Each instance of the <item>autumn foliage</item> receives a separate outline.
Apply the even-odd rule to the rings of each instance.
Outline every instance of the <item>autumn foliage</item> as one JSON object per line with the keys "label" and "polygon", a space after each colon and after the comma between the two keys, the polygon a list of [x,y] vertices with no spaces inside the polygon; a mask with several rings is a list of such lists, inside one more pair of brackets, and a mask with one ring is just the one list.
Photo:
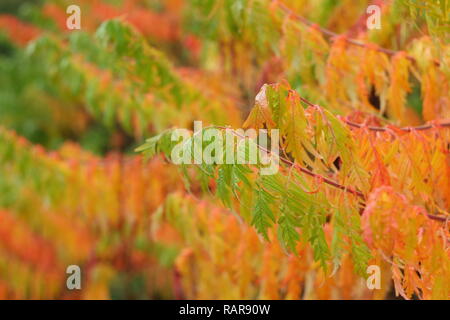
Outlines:
{"label": "autumn foliage", "polygon": [[[20,9],[0,15],[0,299],[141,299],[170,298],[185,299],[450,299],[450,7],[424,0],[426,10],[414,1],[345,1],[243,0],[91,1],[79,0],[20,4]],[[280,168],[274,175],[261,174],[262,164],[173,164],[171,134],[178,128],[192,129],[195,120],[204,121],[203,135],[211,127],[225,133],[229,128],[279,130]],[[78,264],[83,271],[82,290],[66,289],[66,267]],[[81,7],[81,30],[67,30],[66,6],[73,3]],[[365,24],[367,6],[374,3],[381,7],[381,29],[369,30]],[[366,284],[370,264],[380,267],[380,288],[370,289]],[[267,152],[255,139],[246,139],[260,151]]]}

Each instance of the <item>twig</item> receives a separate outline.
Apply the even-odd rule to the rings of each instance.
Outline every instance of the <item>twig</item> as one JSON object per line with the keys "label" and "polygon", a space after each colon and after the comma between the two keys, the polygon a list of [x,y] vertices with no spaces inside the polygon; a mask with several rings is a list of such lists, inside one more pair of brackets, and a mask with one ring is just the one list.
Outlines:
{"label": "twig", "polygon": [[[297,168],[300,171],[311,176],[321,180],[330,185],[336,188],[360,197],[363,200],[362,207],[365,207],[365,197],[363,193],[350,187],[342,185],[337,182],[327,178],[319,174],[317,174],[307,169],[288,159],[281,156],[278,156],[281,161],[289,166]],[[427,217],[433,220],[444,222],[450,221],[450,218],[440,216],[427,213]],[[272,154],[272,152],[256,143],[256,146],[261,150],[269,154]],[[231,132],[235,135],[245,139],[245,137],[238,133],[233,130]],[[225,129],[229,129],[228,127],[218,126],[216,128]]]}
{"label": "twig", "polygon": [[[282,2],[277,0],[272,1],[285,13],[290,17],[291,17],[310,27],[315,28],[325,35],[331,38],[335,38],[341,36],[341,35],[323,27],[322,27],[315,23],[294,12],[290,9]],[[345,37],[345,41],[350,44],[357,46],[382,52],[388,55],[394,55],[400,52],[395,50],[384,48],[372,43],[367,43],[356,40],[351,38]],[[416,63],[416,59],[410,55],[406,55],[406,58],[412,62]],[[433,60],[435,65],[440,66],[440,62],[436,60]]]}
{"label": "twig", "polygon": [[[450,121],[446,122],[442,122],[435,125],[431,124],[427,124],[419,126],[413,127],[404,127],[398,128],[399,130],[407,132],[416,131],[421,131],[430,129],[434,127],[450,127]],[[387,131],[390,129],[385,127],[366,126],[359,124],[356,123],[346,119],[342,119],[344,122],[350,126],[357,128],[366,128],[372,131]]]}
{"label": "twig", "polygon": [[[332,186],[339,189],[355,195],[359,197],[364,200],[365,198],[363,193],[352,188],[340,184],[319,174],[317,174],[311,171],[288,159],[278,155],[278,158],[284,163],[288,165],[296,168],[300,171],[315,178],[319,179]],[[273,153],[269,150],[256,143],[257,148],[269,154]],[[238,133],[234,130],[231,130],[233,134],[242,138],[246,137]],[[229,129],[229,128],[221,126],[216,127],[222,129]]]}
{"label": "twig", "polygon": [[[450,127],[450,121],[445,121],[440,123],[432,124],[425,124],[420,126],[410,127],[399,127],[396,129],[407,132],[418,131],[422,131],[430,129],[437,127]],[[341,117],[340,119],[348,125],[352,127],[359,128],[366,128],[372,131],[382,132],[392,130],[387,127],[368,126],[356,123]],[[314,104],[308,100],[300,96],[299,95],[300,100],[309,106],[313,107],[317,107],[324,108],[320,106],[315,104]]]}

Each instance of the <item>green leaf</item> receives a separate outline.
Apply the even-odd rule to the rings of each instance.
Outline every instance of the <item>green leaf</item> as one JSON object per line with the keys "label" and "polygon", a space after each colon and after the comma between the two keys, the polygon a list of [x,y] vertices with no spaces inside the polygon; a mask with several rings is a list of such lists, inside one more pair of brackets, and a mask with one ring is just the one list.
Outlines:
{"label": "green leaf", "polygon": [[217,187],[217,194],[218,196],[221,200],[227,207],[231,207],[231,191],[230,193],[231,177],[232,165],[225,164],[220,166],[218,170]]}
{"label": "green leaf", "polygon": [[256,194],[255,197],[256,199],[252,213],[253,215],[252,220],[252,224],[260,234],[264,236],[267,241],[268,239],[268,235],[267,230],[272,226],[275,221],[275,216],[270,206],[274,203],[274,197],[269,193],[263,189],[260,184],[258,189],[255,190]]}
{"label": "green leaf", "polygon": [[300,240],[300,236],[296,228],[300,226],[300,223],[297,217],[284,208],[281,216],[278,220],[278,226],[279,224],[278,233],[280,242],[288,249],[292,252],[296,254],[296,243]]}
{"label": "green leaf", "polygon": [[145,143],[135,149],[135,152],[143,152],[150,158],[152,158],[157,152],[157,145],[161,138],[163,134],[164,133],[161,133],[151,138],[147,139]]}

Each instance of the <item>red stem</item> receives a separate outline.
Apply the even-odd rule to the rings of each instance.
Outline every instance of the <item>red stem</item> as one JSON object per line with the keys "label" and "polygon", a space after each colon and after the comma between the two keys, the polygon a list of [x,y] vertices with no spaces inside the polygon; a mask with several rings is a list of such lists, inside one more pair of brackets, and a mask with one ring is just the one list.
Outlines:
{"label": "red stem", "polygon": [[[441,123],[433,124],[427,124],[419,126],[413,127],[404,127],[396,128],[399,130],[407,132],[416,131],[421,131],[426,130],[437,127],[450,127],[450,121],[446,121]],[[366,128],[372,131],[382,132],[390,130],[388,127],[384,127],[368,126],[356,123],[346,119],[341,118],[346,124],[352,127],[359,128],[359,129],[364,128]],[[324,108],[320,106],[319,106],[300,96],[300,100],[309,106],[313,107],[317,107]]]}
{"label": "red stem", "polygon": [[[315,173],[307,169],[288,159],[281,156],[278,156],[281,161],[286,164],[296,168],[300,171],[306,174],[319,179],[330,185],[334,187],[355,195],[363,199],[364,200],[365,198],[362,192],[355,190],[354,189],[340,184],[336,182],[321,175]],[[259,149],[269,154],[273,154],[271,151],[263,147],[258,144],[256,144]],[[246,138],[233,130],[232,131],[233,134],[242,138]],[[228,129],[225,127],[217,127],[223,129]]]}
{"label": "red stem", "polygon": [[[332,180],[315,173],[307,169],[302,167],[296,163],[289,160],[289,159],[279,156],[279,159],[284,163],[296,168],[300,171],[313,177],[320,179],[326,183],[334,187],[357,196],[364,200],[364,207],[365,205],[365,198],[363,193],[354,189],[340,184]],[[448,218],[427,213],[427,217],[433,220],[443,222],[447,222]],[[263,147],[258,144],[256,144],[259,149],[267,153],[271,154],[272,152]],[[242,138],[246,138],[245,137],[236,132],[233,129],[232,132],[233,134]],[[228,129],[225,127],[218,126],[217,128],[224,129]]]}
{"label": "red stem", "polygon": [[[327,36],[333,38],[338,37],[341,35],[330,30],[320,26],[312,22],[300,15],[294,12],[290,9],[283,3],[277,0],[272,0],[277,4],[279,8],[283,11],[289,16],[294,18],[307,26],[316,28],[318,30],[323,34]],[[357,46],[379,51],[389,55],[394,55],[400,52],[399,51],[393,50],[362,42],[351,38],[345,37],[345,41],[350,44]],[[412,62],[416,62],[415,58],[409,55],[406,55],[406,58]],[[435,65],[440,66],[440,62],[434,59],[433,61]]]}

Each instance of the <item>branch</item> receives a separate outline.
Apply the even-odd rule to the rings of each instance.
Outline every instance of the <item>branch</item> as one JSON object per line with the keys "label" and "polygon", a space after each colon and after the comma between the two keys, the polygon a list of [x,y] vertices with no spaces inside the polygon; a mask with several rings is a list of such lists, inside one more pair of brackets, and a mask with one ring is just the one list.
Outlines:
{"label": "branch", "polygon": [[[319,179],[332,186],[336,188],[357,196],[363,200],[362,207],[363,209],[365,206],[365,197],[363,193],[359,191],[353,189],[353,188],[342,185],[337,182],[315,173],[307,169],[288,159],[281,156],[278,156],[280,160],[284,163],[293,167],[306,174]],[[450,217],[445,217],[431,214],[427,213],[427,217],[431,219],[436,221],[445,222],[450,221]],[[257,147],[261,150],[269,154],[272,154],[272,152],[256,143]],[[232,131],[233,134],[241,138],[245,139],[245,137],[238,133],[233,130]],[[225,129],[229,129],[228,127],[218,126],[216,128]],[[363,212],[363,210],[360,211]]]}
{"label": "branch", "polygon": [[[318,179],[336,188],[352,194],[357,196],[364,200],[365,198],[363,193],[359,191],[353,189],[353,188],[342,185],[337,182],[315,173],[284,157],[278,155],[279,159],[284,163],[299,170],[299,171]],[[257,148],[269,154],[273,153],[269,150],[256,143]],[[241,138],[245,139],[246,137],[232,130],[233,134]],[[219,126],[216,128],[224,129],[228,129],[227,127]]]}
{"label": "branch", "polygon": [[[443,121],[445,122],[427,124],[419,126],[413,127],[401,127],[396,129],[407,132],[418,131],[422,131],[434,128],[441,127],[446,127],[450,128],[450,121]],[[341,117],[339,118],[348,125],[352,127],[359,128],[359,129],[366,128],[372,131],[382,132],[392,130],[388,127],[384,127],[368,126],[361,124],[356,123]],[[321,106],[314,104],[308,100],[300,96],[299,95],[300,100],[309,106],[323,108]]]}
{"label": "branch", "polygon": [[444,217],[440,216],[427,213],[427,217],[431,219],[436,221],[445,222],[450,221],[450,218],[448,217]]}
{"label": "branch", "polygon": [[[318,30],[323,34],[331,38],[335,38],[341,36],[341,35],[323,27],[322,27],[315,23],[294,12],[290,9],[283,3],[277,0],[272,0],[281,10],[289,16],[302,23],[310,27],[314,28]],[[351,38],[345,37],[345,41],[350,44],[357,46],[382,52],[388,55],[394,55],[400,52],[395,50],[384,48],[372,43],[365,43]],[[409,55],[405,55],[407,59],[414,63],[417,62],[415,58]],[[434,59],[433,61],[435,65],[440,66],[440,62]]]}
{"label": "branch", "polygon": [[[399,130],[406,131],[404,132],[419,131],[427,130],[429,129],[439,127],[450,127],[450,121],[445,121],[447,122],[443,122],[435,124],[427,124],[419,126],[413,127],[406,127],[396,128]],[[381,131],[381,132],[390,130],[386,127],[382,127],[368,126],[356,123],[346,119],[342,119],[344,122],[350,126],[357,128],[366,128],[372,131]]]}

